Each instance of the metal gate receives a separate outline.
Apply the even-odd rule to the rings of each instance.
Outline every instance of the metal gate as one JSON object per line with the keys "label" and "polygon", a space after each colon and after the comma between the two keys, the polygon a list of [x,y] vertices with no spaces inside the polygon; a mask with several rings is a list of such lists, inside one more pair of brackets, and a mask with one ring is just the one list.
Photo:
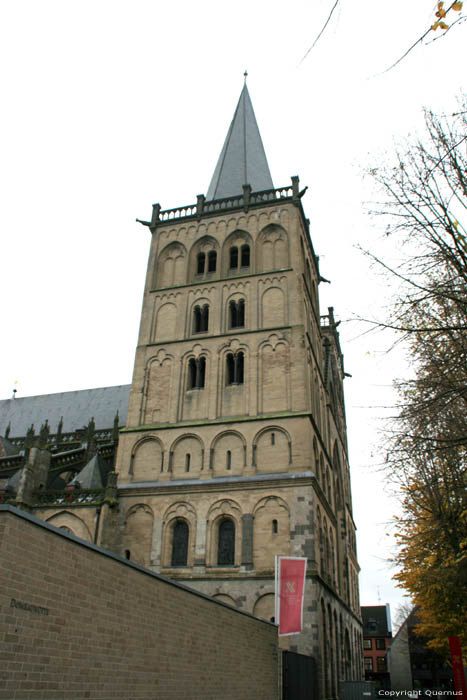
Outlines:
{"label": "metal gate", "polygon": [[312,657],[303,655],[287,651],[282,652],[282,674],[283,700],[318,700],[318,685],[316,660]]}

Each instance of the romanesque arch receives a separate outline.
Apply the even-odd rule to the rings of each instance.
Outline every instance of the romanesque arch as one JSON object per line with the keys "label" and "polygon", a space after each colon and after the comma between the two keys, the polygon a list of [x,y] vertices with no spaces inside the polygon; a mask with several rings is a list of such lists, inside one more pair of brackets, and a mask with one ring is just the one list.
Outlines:
{"label": "romanesque arch", "polygon": [[253,611],[253,615],[261,619],[266,620],[270,622],[275,622],[275,597],[273,593],[266,593],[257,599],[254,605]]}
{"label": "romanesque arch", "polygon": [[199,436],[192,434],[185,434],[174,441],[170,451],[170,468],[174,479],[187,478],[197,478],[204,465],[204,446]]}
{"label": "romanesque arch", "polygon": [[255,569],[274,569],[275,555],[286,556],[290,554],[290,526],[289,507],[283,499],[277,496],[268,496],[259,500],[253,511],[254,517],[253,557]]}
{"label": "romanesque arch", "polygon": [[283,327],[286,323],[286,301],[284,291],[278,286],[270,286],[263,292],[261,299],[261,324],[263,328]]}
{"label": "romanesque arch", "polygon": [[149,424],[165,422],[169,420],[171,404],[172,376],[173,366],[173,358],[162,349],[160,349],[156,356],[150,359],[146,366],[143,399],[142,424]]}
{"label": "romanesque arch", "polygon": [[259,383],[260,409],[262,413],[278,412],[288,410],[290,401],[289,396],[290,373],[289,364],[289,343],[283,338],[279,338],[276,334],[272,334],[267,341],[262,344],[259,349]]}
{"label": "romanesque arch", "polygon": [[214,475],[237,475],[242,472],[246,464],[246,442],[244,436],[237,431],[230,430],[222,432],[213,439],[210,455],[211,467],[213,470]]}
{"label": "romanesque arch", "polygon": [[175,339],[177,314],[177,305],[173,302],[163,302],[157,309],[154,330],[154,340],[158,342],[166,340],[170,340]]}
{"label": "romanesque arch", "polygon": [[195,541],[196,535],[196,513],[193,507],[189,502],[181,501],[170,505],[164,514],[163,519],[162,544],[162,566],[167,567],[176,567],[193,566]]}
{"label": "romanesque arch", "polygon": [[93,541],[91,533],[87,525],[81,518],[70,512],[66,511],[62,511],[53,515],[46,520],[49,524],[61,529],[82,539],[89,542]]}
{"label": "romanesque arch", "polygon": [[288,235],[284,228],[275,224],[270,224],[261,232],[257,239],[257,268],[259,272],[264,272],[274,270],[289,268]]}
{"label": "romanesque arch", "polygon": [[154,481],[158,479],[161,471],[163,470],[163,447],[161,442],[156,436],[147,436],[137,442],[133,449],[130,465],[130,472],[134,481]]}
{"label": "romanesque arch", "polygon": [[281,427],[272,425],[262,429],[256,435],[253,442],[253,446],[254,464],[258,472],[266,473],[281,472],[288,470],[292,462],[292,442],[290,434]]}
{"label": "romanesque arch", "polygon": [[222,249],[222,277],[232,276],[240,274],[247,274],[254,269],[254,256],[253,241],[251,235],[247,232],[243,230],[236,230],[229,235],[224,242]]}
{"label": "romanesque arch", "polygon": [[153,287],[158,288],[170,287],[184,284],[186,275],[185,273],[187,253],[184,245],[179,242],[173,242],[166,246],[159,254],[156,269],[156,274]]}
{"label": "romanesque arch", "polygon": [[188,282],[206,279],[215,279],[219,277],[220,260],[219,259],[219,245],[216,239],[211,236],[207,235],[195,242],[190,251],[188,271]]}
{"label": "romanesque arch", "polygon": [[138,503],[130,507],[126,512],[122,544],[122,548],[124,556],[129,559],[138,564],[145,567],[149,567],[152,544],[152,539],[154,516],[152,509],[146,504]]}
{"label": "romanesque arch", "polygon": [[[231,499],[220,499],[211,506],[208,513],[207,524],[207,566],[236,566],[240,565],[241,559],[241,518],[242,512],[238,503]],[[227,564],[222,555],[227,553],[233,555]],[[232,522],[232,526],[227,524]]]}

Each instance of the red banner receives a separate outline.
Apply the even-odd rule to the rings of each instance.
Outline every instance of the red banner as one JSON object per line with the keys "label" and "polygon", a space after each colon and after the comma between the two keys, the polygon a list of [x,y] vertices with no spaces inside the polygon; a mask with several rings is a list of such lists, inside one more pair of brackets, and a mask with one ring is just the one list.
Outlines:
{"label": "red banner", "polygon": [[288,635],[300,633],[302,629],[303,607],[306,567],[307,558],[276,557],[276,621],[279,625],[279,635]]}
{"label": "red banner", "polygon": [[467,690],[465,677],[462,658],[462,651],[459,637],[455,636],[453,637],[449,637],[449,642],[451,658],[454,687],[457,696],[467,700]]}

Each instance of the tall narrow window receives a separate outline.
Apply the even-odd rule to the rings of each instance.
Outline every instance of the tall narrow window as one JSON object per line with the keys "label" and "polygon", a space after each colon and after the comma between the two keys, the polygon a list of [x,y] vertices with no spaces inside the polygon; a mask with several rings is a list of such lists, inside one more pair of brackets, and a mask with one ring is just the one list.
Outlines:
{"label": "tall narrow window", "polygon": [[226,385],[239,384],[244,384],[244,354],[240,351],[235,354],[229,353],[226,358]]}
{"label": "tall narrow window", "polygon": [[187,387],[190,391],[190,389],[200,389],[204,388],[205,384],[206,365],[206,361],[205,357],[201,357],[196,359],[191,357],[188,364],[188,374]]}
{"label": "tall narrow window", "polygon": [[236,269],[238,266],[238,248],[236,247],[231,247],[229,251],[229,268],[232,269]]}
{"label": "tall narrow window", "polygon": [[277,534],[278,532],[278,522],[275,518],[272,522],[272,530],[273,534]]}
{"label": "tall narrow window", "polygon": [[236,318],[237,320],[237,306],[235,301],[231,301],[229,305],[230,327],[234,329],[237,325]]}
{"label": "tall narrow window", "polygon": [[226,381],[227,385],[233,384],[235,377],[235,367],[234,358],[233,354],[229,353],[226,359]]}
{"label": "tall narrow window", "polygon": [[177,520],[173,528],[172,551],[171,566],[186,566],[187,564],[188,546],[189,532],[187,523],[182,520]]}
{"label": "tall narrow window", "polygon": [[249,245],[246,244],[241,246],[241,267],[249,267],[250,263],[250,249]]}
{"label": "tall narrow window", "polygon": [[231,469],[231,452],[229,449],[226,454],[226,469],[229,470]]}
{"label": "tall narrow window", "polygon": [[191,456],[188,452],[186,455],[185,462],[185,471],[188,472],[190,471]]}
{"label": "tall narrow window", "polygon": [[234,565],[235,559],[235,526],[232,520],[226,519],[221,521],[218,532],[218,565]]}
{"label": "tall narrow window", "polygon": [[208,256],[208,273],[214,272],[216,271],[217,261],[217,252],[213,250],[214,251],[209,251]]}
{"label": "tall narrow window", "polygon": [[208,330],[209,318],[209,308],[208,304],[204,304],[202,309],[201,312],[201,329],[200,327],[201,332],[207,332]]}
{"label": "tall narrow window", "polygon": [[208,331],[209,319],[209,305],[204,303],[203,307],[196,305],[193,310],[193,333],[206,332]]}
{"label": "tall narrow window", "polygon": [[204,388],[205,384],[205,380],[206,362],[205,357],[202,357],[198,359],[198,362],[197,387],[200,388]]}
{"label": "tall narrow window", "polygon": [[231,301],[229,305],[229,315],[230,327],[233,328],[244,327],[245,321],[245,303],[243,299],[236,301]]}
{"label": "tall narrow window", "polygon": [[240,299],[237,304],[237,326],[240,327],[244,327],[245,323],[245,303],[243,299]]}
{"label": "tall narrow window", "polygon": [[199,306],[195,306],[193,312],[193,333],[197,333],[201,331],[201,310]]}
{"label": "tall narrow window", "polygon": [[275,445],[275,434],[273,431],[271,434],[271,445]]}
{"label": "tall narrow window", "polygon": [[199,275],[204,275],[205,261],[206,258],[205,253],[200,252],[202,253],[198,253],[197,258],[197,274]]}
{"label": "tall narrow window", "polygon": [[195,358],[190,358],[188,366],[188,389],[196,388],[196,378],[197,370],[196,368],[197,364]]}

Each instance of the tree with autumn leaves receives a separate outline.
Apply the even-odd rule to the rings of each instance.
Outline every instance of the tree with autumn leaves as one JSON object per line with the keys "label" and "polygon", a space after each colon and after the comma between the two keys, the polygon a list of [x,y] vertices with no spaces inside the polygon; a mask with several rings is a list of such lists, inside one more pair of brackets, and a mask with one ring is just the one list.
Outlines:
{"label": "tree with autumn leaves", "polygon": [[404,261],[395,268],[372,256],[399,285],[390,318],[376,325],[393,328],[406,345],[414,372],[412,377],[397,384],[400,399],[396,415],[389,423],[387,437],[386,473],[402,492],[400,516],[395,519],[399,547],[395,560],[399,570],[395,577],[401,587],[408,591],[419,610],[418,632],[428,639],[431,647],[442,652],[447,652],[448,636],[460,636],[467,650],[467,231],[467,101],[464,97],[454,115],[439,117],[427,110],[425,138],[402,149],[394,166],[370,171],[386,196],[377,211],[387,222],[387,234],[397,240]]}

